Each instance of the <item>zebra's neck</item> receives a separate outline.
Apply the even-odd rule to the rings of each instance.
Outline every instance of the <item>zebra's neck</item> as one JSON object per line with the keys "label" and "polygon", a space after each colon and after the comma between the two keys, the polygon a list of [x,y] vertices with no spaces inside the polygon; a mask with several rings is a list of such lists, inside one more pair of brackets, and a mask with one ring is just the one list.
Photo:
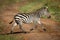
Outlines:
{"label": "zebra's neck", "polygon": [[33,11],[34,16],[36,16],[40,18],[44,13],[43,9],[40,9],[36,10],[34,13]]}

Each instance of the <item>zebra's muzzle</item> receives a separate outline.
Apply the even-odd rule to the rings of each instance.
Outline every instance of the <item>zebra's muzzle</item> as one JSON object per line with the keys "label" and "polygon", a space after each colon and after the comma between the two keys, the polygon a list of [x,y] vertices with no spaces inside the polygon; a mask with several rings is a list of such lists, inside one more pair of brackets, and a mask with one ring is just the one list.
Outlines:
{"label": "zebra's muzzle", "polygon": [[51,18],[51,16],[48,16],[48,18]]}

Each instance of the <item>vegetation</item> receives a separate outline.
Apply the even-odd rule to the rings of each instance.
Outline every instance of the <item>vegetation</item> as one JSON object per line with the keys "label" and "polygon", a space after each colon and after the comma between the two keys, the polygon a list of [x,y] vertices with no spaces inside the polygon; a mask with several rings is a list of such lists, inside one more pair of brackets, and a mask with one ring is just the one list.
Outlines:
{"label": "vegetation", "polygon": [[31,12],[36,10],[42,7],[43,6],[48,6],[49,8],[50,14],[51,12],[52,18],[50,18],[56,21],[60,22],[60,17],[59,19],[60,15],[60,1],[58,0],[34,0],[32,1],[28,1],[29,3],[25,5],[24,6],[19,8],[20,11],[27,12]]}
{"label": "vegetation", "polygon": [[21,40],[19,39],[24,40],[22,36],[17,36],[19,35],[15,36],[17,35],[0,35],[0,40]]}
{"label": "vegetation", "polygon": [[42,7],[43,6],[48,6],[49,8],[49,10],[52,15],[52,19],[56,21],[60,22],[60,17],[59,19],[60,15],[60,0],[0,0],[0,13],[2,9],[3,11],[4,7],[4,6],[8,6],[9,8],[9,5],[12,5],[18,2],[26,1],[28,2],[24,5],[19,7],[18,10],[22,12],[31,12],[37,10],[37,9]]}
{"label": "vegetation", "polygon": [[[18,8],[19,11],[29,13],[27,12],[32,12],[42,7],[43,6],[48,6],[49,8],[49,10],[52,16],[51,20],[52,18],[52,20],[60,22],[60,0],[0,0],[0,12],[4,10],[4,9],[7,5],[8,7],[15,4],[19,2],[19,3],[23,1],[27,1],[28,2],[24,5],[19,7]],[[0,40],[17,40],[19,39],[15,36],[11,35],[3,35],[5,36],[1,35],[0,36]],[[5,25],[4,26],[2,21],[0,21],[0,33],[2,31]],[[23,37],[19,36],[20,39],[23,40]],[[2,13],[0,13],[0,14],[1,14]],[[0,20],[1,20],[1,19],[0,18]]]}

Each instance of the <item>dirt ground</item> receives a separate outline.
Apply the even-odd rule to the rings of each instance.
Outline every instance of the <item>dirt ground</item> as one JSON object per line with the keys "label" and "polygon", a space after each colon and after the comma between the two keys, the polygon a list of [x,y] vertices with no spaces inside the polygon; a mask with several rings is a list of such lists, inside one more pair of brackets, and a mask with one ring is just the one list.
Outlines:
{"label": "dirt ground", "polygon": [[[45,25],[46,31],[43,31],[40,27],[40,25],[37,25],[37,29],[32,31],[29,33],[23,34],[25,33],[18,33],[19,32],[21,31],[17,25],[13,31],[16,32],[17,32],[17,33],[13,33],[18,37],[22,34],[22,35],[24,38],[24,40],[60,40],[60,23],[58,22],[56,22],[50,19],[41,19],[41,20],[43,24],[44,27]],[[10,31],[12,26],[13,25],[8,23],[13,19],[13,14],[14,16],[17,12],[18,14],[18,11],[14,9],[10,9],[12,10],[7,10],[3,12],[5,13],[1,15],[2,17],[3,22],[7,25],[6,26],[3,32],[1,33],[6,33],[4,34],[9,33],[10,33]],[[31,27],[35,25],[32,24],[23,24],[23,29],[26,31],[31,31],[28,29],[33,28]],[[20,40],[19,38],[18,40]],[[9,17],[9,15],[10,15],[10,16]]]}
{"label": "dirt ground", "polygon": [[[43,24],[44,27],[45,25],[46,31],[45,33],[42,29],[41,29],[39,25],[37,25],[37,29],[32,31],[29,33],[24,34],[22,33],[24,35],[22,35],[24,38],[24,40],[60,40],[60,23],[54,21],[50,19],[41,19],[41,20]],[[6,27],[5,27],[4,31],[1,33],[7,34],[5,33],[10,33],[12,26],[13,25],[8,23],[13,19],[13,16],[3,16],[3,19],[4,23],[8,26]],[[23,29],[26,31],[30,31],[30,28],[33,28],[31,27],[35,25],[32,24],[23,24]],[[18,32],[20,32],[21,31],[17,25],[13,31],[13,32],[17,32],[15,33],[14,34],[18,37],[20,37],[18,36],[22,34]],[[13,14],[11,13],[16,14],[12,12],[11,12],[7,12],[6,14],[9,13],[10,13]],[[18,40],[20,40],[19,38]],[[5,14],[4,14],[4,15],[5,15]]]}

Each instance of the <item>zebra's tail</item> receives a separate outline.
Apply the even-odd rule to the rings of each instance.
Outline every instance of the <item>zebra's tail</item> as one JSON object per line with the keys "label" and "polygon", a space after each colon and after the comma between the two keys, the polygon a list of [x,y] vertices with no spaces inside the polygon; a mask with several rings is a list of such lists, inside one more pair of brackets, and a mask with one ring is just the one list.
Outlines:
{"label": "zebra's tail", "polygon": [[13,23],[13,19],[12,21],[8,24],[12,24]]}

